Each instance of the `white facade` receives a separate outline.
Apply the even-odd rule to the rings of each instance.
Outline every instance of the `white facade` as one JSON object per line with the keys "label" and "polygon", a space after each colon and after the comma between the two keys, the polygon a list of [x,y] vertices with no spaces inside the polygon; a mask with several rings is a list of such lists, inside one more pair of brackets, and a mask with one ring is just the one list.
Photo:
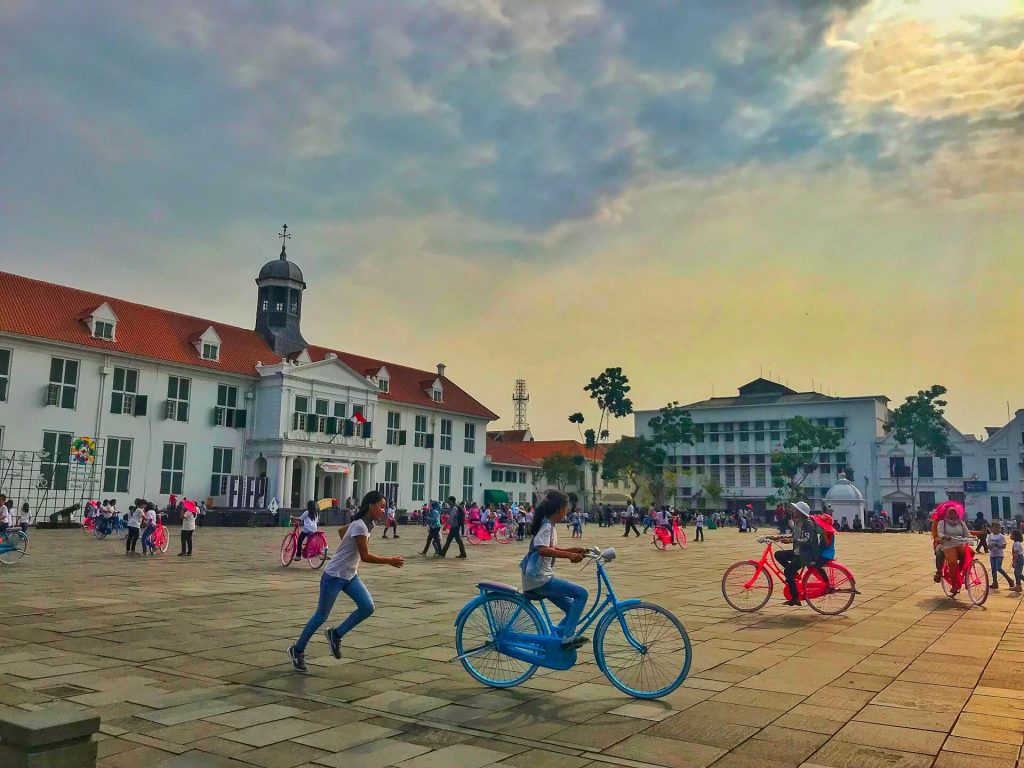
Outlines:
{"label": "white facade", "polygon": [[[772,483],[770,454],[781,447],[786,439],[786,421],[798,416],[835,429],[842,436],[838,447],[820,455],[820,469],[810,475],[804,483],[809,498],[819,505],[841,472],[847,472],[868,499],[877,498],[877,483],[871,482],[877,475],[875,444],[881,436],[888,411],[885,397],[833,397],[817,393],[796,393],[772,382],[760,380],[744,386],[739,397],[717,398],[687,406],[694,423],[702,428],[703,436],[693,445],[668,446],[669,464],[676,473],[676,505],[693,506],[706,477],[715,475],[725,489],[719,507],[730,509],[751,503],[757,512],[764,512],[777,492]],[[651,436],[650,420],[659,414],[656,409],[635,412],[635,430],[637,435]],[[706,498],[698,506],[710,506]]]}

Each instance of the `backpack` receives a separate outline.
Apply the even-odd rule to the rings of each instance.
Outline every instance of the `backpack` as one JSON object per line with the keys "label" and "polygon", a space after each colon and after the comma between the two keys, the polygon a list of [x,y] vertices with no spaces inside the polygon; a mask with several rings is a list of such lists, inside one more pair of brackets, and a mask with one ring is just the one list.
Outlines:
{"label": "backpack", "polygon": [[541,577],[541,556],[537,550],[535,542],[536,536],[531,538],[527,554],[521,560],[519,566],[524,577],[536,580]]}

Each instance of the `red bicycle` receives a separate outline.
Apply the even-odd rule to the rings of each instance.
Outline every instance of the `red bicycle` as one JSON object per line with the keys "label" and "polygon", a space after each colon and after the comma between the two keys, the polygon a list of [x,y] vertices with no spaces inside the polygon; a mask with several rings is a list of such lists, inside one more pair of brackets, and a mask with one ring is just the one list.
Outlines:
{"label": "red bicycle", "polygon": [[655,525],[652,543],[661,550],[665,550],[674,543],[684,550],[687,546],[687,540],[685,532],[679,527],[677,518],[673,517],[671,523],[672,529],[671,533],[665,526],[659,525]]}
{"label": "red bicycle", "polygon": [[326,536],[320,530],[310,534],[305,539],[302,552],[297,555],[298,546],[299,524],[296,523],[288,534],[284,537],[281,547],[280,556],[282,564],[287,567],[296,559],[305,559],[311,568],[318,569],[322,567],[328,558],[329,554]]}
{"label": "red bicycle", "polygon": [[512,538],[509,534],[506,524],[495,522],[493,532],[489,531],[485,524],[478,521],[467,522],[466,537],[469,543],[473,545],[477,545],[493,539],[501,544],[507,544],[511,542]]}
{"label": "red bicycle", "polygon": [[[963,563],[960,567],[959,582],[966,591],[970,602],[977,607],[985,603],[989,594],[990,584],[987,570],[981,561],[974,557],[973,547],[977,543],[977,539],[972,537],[950,537],[953,542],[964,545],[965,555]],[[948,563],[944,563],[942,569],[942,587],[945,594],[953,598],[953,587],[952,574]]]}
{"label": "red bicycle", "polygon": [[155,548],[159,549],[163,553],[167,552],[169,545],[169,538],[166,528],[163,523],[163,520],[166,515],[163,513],[156,513],[156,526],[150,537],[150,540]]}
{"label": "red bicycle", "polygon": [[[735,609],[744,612],[753,612],[762,609],[771,597],[774,589],[773,577],[784,585],[784,596],[790,600],[790,592],[784,573],[773,556],[773,546],[778,543],[773,537],[760,537],[755,540],[766,545],[760,560],[741,561],[729,566],[722,578],[722,594],[728,604]],[[854,575],[837,561],[827,561],[823,569],[828,579],[828,584],[823,579],[817,567],[804,568],[795,575],[799,596],[815,611],[824,615],[837,615],[849,609],[857,594]]]}

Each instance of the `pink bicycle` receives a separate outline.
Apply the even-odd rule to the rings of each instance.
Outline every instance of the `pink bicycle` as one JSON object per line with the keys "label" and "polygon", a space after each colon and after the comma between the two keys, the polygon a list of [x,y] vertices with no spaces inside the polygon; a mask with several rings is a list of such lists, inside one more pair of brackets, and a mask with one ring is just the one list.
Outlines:
{"label": "pink bicycle", "polygon": [[290,532],[284,537],[281,547],[280,556],[282,564],[287,567],[296,559],[305,559],[311,568],[318,569],[322,567],[328,558],[329,554],[326,536],[322,532],[318,531],[308,535],[305,539],[302,552],[297,555],[299,525],[295,524]]}
{"label": "pink bicycle", "polygon": [[494,540],[501,544],[509,544],[512,539],[505,523],[494,523],[493,532],[489,531],[486,525],[478,521],[472,521],[467,523],[466,537],[470,544],[475,545],[481,544],[487,541]]}

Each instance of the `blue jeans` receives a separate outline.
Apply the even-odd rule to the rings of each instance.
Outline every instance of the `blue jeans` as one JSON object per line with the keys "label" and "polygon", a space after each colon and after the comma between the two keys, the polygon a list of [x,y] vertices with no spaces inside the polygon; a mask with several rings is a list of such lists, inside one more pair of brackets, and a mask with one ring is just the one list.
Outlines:
{"label": "blue jeans", "polygon": [[311,637],[328,619],[339,594],[344,592],[355,602],[356,608],[334,631],[338,637],[342,637],[360,623],[372,615],[375,607],[372,597],[357,575],[348,580],[325,573],[321,575],[319,599],[316,610],[304,628],[295,646],[296,652],[303,653]]}
{"label": "blue jeans", "polygon": [[1015,586],[1020,586],[1022,583],[1022,576],[1024,576],[1024,559],[1015,559],[1013,563],[1013,567],[1015,579]]}
{"label": "blue jeans", "polygon": [[1006,572],[1003,567],[1004,556],[992,556],[990,553],[990,563],[992,574],[993,586],[998,586],[998,575],[1001,573],[1008,583],[1010,587],[1014,586],[1014,581]]}
{"label": "blue jeans", "polygon": [[151,538],[157,527],[152,525],[147,525],[144,530],[142,537],[142,545],[143,553],[147,552],[147,550],[156,550]]}
{"label": "blue jeans", "polygon": [[583,614],[589,594],[586,589],[570,581],[553,577],[543,585],[530,591],[547,599],[559,608],[565,612],[565,617],[555,628],[563,639],[567,640],[574,637],[576,626]]}

